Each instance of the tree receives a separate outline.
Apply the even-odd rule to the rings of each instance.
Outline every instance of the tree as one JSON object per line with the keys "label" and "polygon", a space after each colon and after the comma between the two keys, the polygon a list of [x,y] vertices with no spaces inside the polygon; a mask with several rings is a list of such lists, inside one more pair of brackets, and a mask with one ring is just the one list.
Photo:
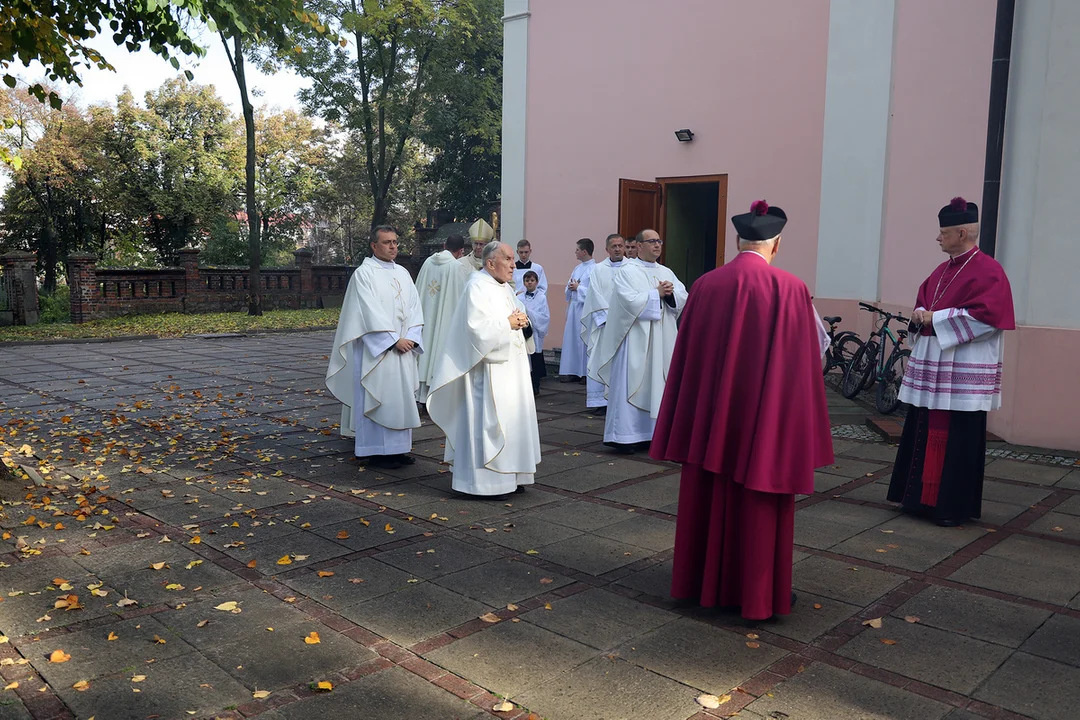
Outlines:
{"label": "tree", "polygon": [[458,217],[471,220],[485,215],[501,191],[502,28],[502,0],[475,0],[477,7],[477,27],[457,45],[443,43],[437,61],[455,70],[441,75],[433,85],[430,99],[423,109],[423,127],[418,136],[435,155],[426,172],[428,179],[440,186],[438,201],[442,207],[452,210]]}
{"label": "tree", "polygon": [[299,52],[288,57],[300,74],[313,80],[313,86],[300,94],[306,108],[354,133],[358,132],[363,149],[363,165],[372,202],[369,229],[386,222],[391,210],[392,190],[400,172],[409,140],[417,136],[423,104],[434,87],[459,68],[445,61],[441,47],[462,47],[477,25],[477,0],[317,0],[315,8],[332,23],[331,32],[348,41],[343,45],[330,45],[307,36]]}
{"label": "tree", "polygon": [[[34,60],[42,64],[49,82],[67,82],[81,85],[79,66],[93,66],[106,70],[114,70],[100,53],[86,45],[85,41],[97,36],[106,20],[114,42],[133,51],[145,43],[157,54],[169,60],[178,69],[179,63],[173,52],[201,55],[204,51],[194,43],[185,31],[181,22],[186,9],[200,4],[201,0],[148,0],[141,2],[126,0],[53,0],[47,3],[36,0],[5,0],[0,6],[0,71],[7,86],[15,89],[18,79],[8,71],[15,60],[28,67]],[[29,86],[29,93],[42,103],[47,100],[54,109],[59,109],[63,101],[59,94],[42,81]],[[11,147],[0,143],[0,162],[11,165],[17,170],[22,161]],[[6,123],[9,115],[0,116]]]}

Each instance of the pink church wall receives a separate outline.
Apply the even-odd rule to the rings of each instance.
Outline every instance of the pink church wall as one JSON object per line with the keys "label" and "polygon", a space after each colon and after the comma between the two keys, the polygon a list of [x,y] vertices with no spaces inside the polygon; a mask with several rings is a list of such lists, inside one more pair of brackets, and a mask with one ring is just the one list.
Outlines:
{"label": "pink church wall", "polygon": [[[603,238],[617,230],[619,177],[652,181],[658,177],[729,174],[727,215],[742,211],[761,196],[784,208],[790,218],[778,264],[813,285],[816,265],[829,7],[829,0],[757,0],[753,2],[688,1],[671,7],[653,0],[541,0],[530,5],[529,35],[525,230],[537,261],[545,266],[551,286],[552,347],[561,346],[565,306],[562,289],[574,266],[573,243],[580,237],[591,237],[597,245],[596,260],[604,259]],[[689,126],[696,136],[692,143],[677,143],[674,130]],[[729,258],[736,252],[729,223],[726,252]],[[512,244],[521,238],[503,238]]]}
{"label": "pink church wall", "polygon": [[879,268],[881,300],[911,308],[919,284],[945,258],[937,244],[937,211],[957,194],[981,205],[995,12],[994,3],[977,0],[903,0],[897,2],[893,73],[892,119],[889,131],[884,238]]}

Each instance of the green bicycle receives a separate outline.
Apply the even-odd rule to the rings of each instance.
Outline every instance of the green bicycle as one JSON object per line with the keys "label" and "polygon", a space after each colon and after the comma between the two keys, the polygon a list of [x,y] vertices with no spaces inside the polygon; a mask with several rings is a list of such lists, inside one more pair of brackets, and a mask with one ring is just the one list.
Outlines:
{"label": "green bicycle", "polygon": [[[882,325],[873,332],[855,353],[845,370],[840,389],[844,398],[853,399],[861,392],[877,384],[875,403],[877,410],[884,414],[892,414],[900,404],[899,393],[911,351],[902,346],[909,332],[905,328],[894,333],[888,326],[893,319],[907,325],[911,321],[899,314],[893,314],[874,306],[860,302],[859,306],[863,309],[878,314],[882,319]],[[885,346],[891,342],[891,352],[884,352]]]}

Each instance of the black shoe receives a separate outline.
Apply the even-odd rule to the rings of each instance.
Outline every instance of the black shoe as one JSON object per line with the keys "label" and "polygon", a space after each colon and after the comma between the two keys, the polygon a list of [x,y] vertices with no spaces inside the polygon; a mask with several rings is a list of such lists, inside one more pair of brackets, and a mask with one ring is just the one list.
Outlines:
{"label": "black shoe", "polygon": [[379,455],[370,457],[369,465],[379,468],[386,469],[399,469],[403,464],[400,459],[401,455]]}
{"label": "black shoe", "polygon": [[563,383],[567,383],[576,382],[576,376],[562,375],[558,377],[558,382]]}
{"label": "black shoe", "polygon": [[396,456],[397,460],[403,465],[413,465],[417,462],[415,458],[407,454],[401,454]]}
{"label": "black shoe", "polygon": [[797,596],[793,591],[791,594],[791,606],[793,607],[796,605],[797,601]]}
{"label": "black shoe", "polygon": [[613,443],[603,443],[612,448],[616,454],[630,455],[634,454],[635,450],[634,445],[628,444],[617,443],[611,442]]}
{"label": "black shoe", "polygon": [[518,485],[514,491],[515,494],[525,493],[525,486],[523,485]]}
{"label": "black shoe", "polygon": [[943,527],[957,527],[963,524],[962,521],[951,519],[939,519],[935,521],[937,525]]}
{"label": "black shoe", "polygon": [[589,410],[593,415],[602,417],[606,415],[607,409],[606,405],[601,407],[589,408]]}
{"label": "black shoe", "polygon": [[635,449],[648,453],[651,448],[651,441],[645,441],[634,444]]}

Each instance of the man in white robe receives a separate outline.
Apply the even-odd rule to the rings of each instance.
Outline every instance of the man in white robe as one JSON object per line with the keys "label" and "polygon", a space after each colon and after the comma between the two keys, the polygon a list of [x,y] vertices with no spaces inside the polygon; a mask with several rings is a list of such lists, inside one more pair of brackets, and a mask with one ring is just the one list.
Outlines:
{"label": "man in white robe", "polygon": [[527,239],[522,239],[517,244],[517,251],[518,259],[515,264],[513,283],[516,295],[521,296],[526,292],[523,282],[523,277],[526,272],[531,270],[537,274],[539,290],[546,294],[548,290],[548,283],[543,266],[531,260],[532,249],[531,244]]}
{"label": "man in white robe", "polygon": [[608,389],[608,408],[605,419],[604,442],[618,452],[628,454],[647,446],[652,436],[664,391],[667,374],[677,335],[676,322],[686,302],[688,291],[670,269],[656,262],[662,247],[662,241],[654,230],[644,230],[637,236],[639,259],[624,261],[624,266],[614,276],[605,326],[600,336],[594,361],[599,379]]}
{"label": "man in white robe", "polygon": [[326,377],[327,387],[343,405],[340,428],[341,435],[355,437],[355,456],[376,467],[393,468],[415,463],[415,459],[408,456],[412,446],[412,429],[421,425],[415,399],[418,383],[417,355],[423,352],[422,338],[423,318],[419,297],[409,272],[394,262],[398,252],[398,237],[393,227],[381,226],[375,229],[371,245],[373,256],[366,258],[350,279],[340,316]]}
{"label": "man in white robe", "polygon": [[606,240],[606,250],[609,257],[596,265],[590,278],[588,295],[583,306],[581,328],[581,337],[586,346],[588,356],[586,388],[586,407],[593,408],[596,415],[605,415],[607,405],[607,388],[599,381],[598,370],[594,362],[599,339],[606,321],[610,295],[614,280],[614,274],[624,263],[625,243],[621,235],[615,233],[608,236]]}
{"label": "man in white robe", "polygon": [[441,355],[452,316],[461,298],[470,272],[458,261],[464,252],[464,239],[459,235],[452,235],[447,238],[443,250],[429,257],[422,266],[416,282],[424,317],[423,338],[424,352],[420,355],[418,364],[419,378],[418,402],[426,403],[431,379],[434,372],[436,359]]}
{"label": "man in white robe", "polygon": [[511,247],[495,241],[485,246],[483,256],[485,269],[470,276],[462,301],[454,313],[448,341],[438,362],[427,404],[429,415],[446,434],[445,459],[452,466],[452,489],[471,495],[494,497],[505,495],[533,483],[536,465],[540,460],[540,444],[534,399],[531,392],[529,352],[523,331],[528,325],[527,316],[510,287],[515,260]]}
{"label": "man in white robe", "polygon": [[484,219],[479,219],[470,226],[469,235],[472,251],[460,258],[459,262],[470,272],[475,272],[483,269],[482,254],[484,246],[494,239],[494,230]]}
{"label": "man in white robe", "polygon": [[592,257],[594,246],[592,240],[584,237],[576,242],[575,255],[579,263],[575,268],[565,288],[565,297],[567,304],[567,311],[560,360],[560,382],[583,382],[587,373],[588,356],[585,343],[581,336],[581,321],[585,302],[588,298],[590,278],[596,264]]}
{"label": "man in white robe", "polygon": [[550,311],[545,292],[539,288],[539,278],[536,272],[532,270],[528,270],[523,273],[522,282],[525,291],[518,297],[526,312],[532,332],[532,338],[534,345],[534,352],[530,355],[531,375],[534,396],[539,394],[541,378],[546,377],[546,367],[543,350],[543,341],[547,334],[550,323]]}

